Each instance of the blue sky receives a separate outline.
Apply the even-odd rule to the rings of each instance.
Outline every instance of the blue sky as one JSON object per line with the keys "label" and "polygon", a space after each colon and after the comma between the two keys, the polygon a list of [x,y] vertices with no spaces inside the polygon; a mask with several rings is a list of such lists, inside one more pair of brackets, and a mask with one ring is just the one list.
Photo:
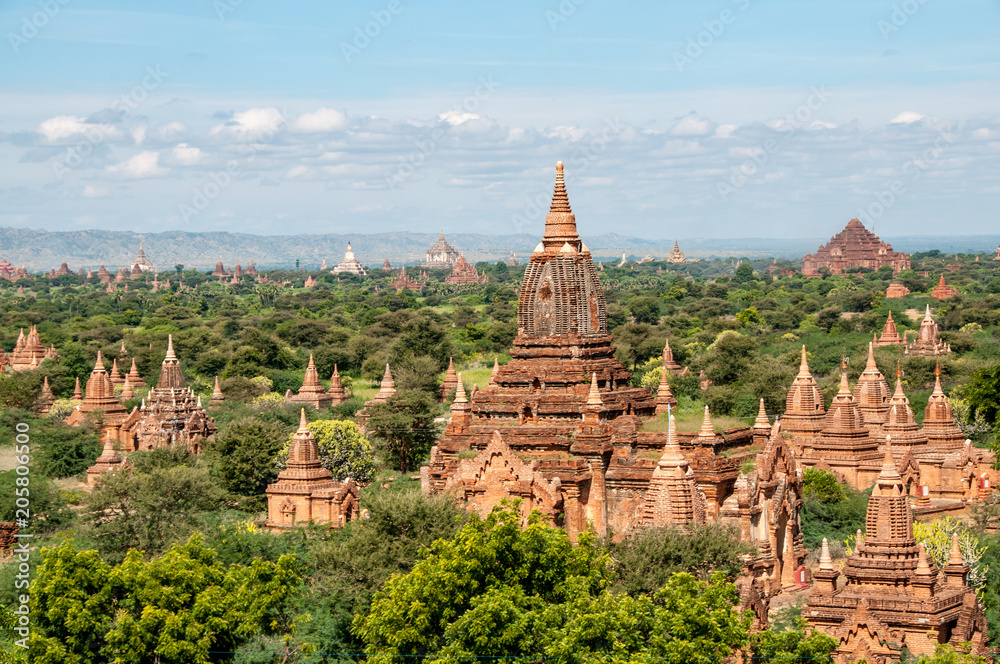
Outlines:
{"label": "blue sky", "polygon": [[366,232],[439,229],[497,234],[540,231],[556,159],[565,160],[568,190],[583,233],[615,232],[646,237],[828,237],[857,215],[882,235],[991,233],[1000,227],[1000,1],[827,2],[742,0],[608,3],[591,0],[492,3],[197,1],[143,3],[42,0],[2,4],[0,21],[0,225],[50,229],[223,230],[263,233]]}

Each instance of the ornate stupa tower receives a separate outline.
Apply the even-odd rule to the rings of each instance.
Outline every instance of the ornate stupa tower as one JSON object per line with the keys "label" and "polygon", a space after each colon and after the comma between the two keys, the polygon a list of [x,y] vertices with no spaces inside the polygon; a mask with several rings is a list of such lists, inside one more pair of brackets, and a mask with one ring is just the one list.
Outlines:
{"label": "ornate stupa tower", "polygon": [[[557,482],[564,501],[557,514],[549,514],[574,537],[591,523],[597,532],[606,532],[608,521],[606,474],[613,453],[612,430],[620,426],[625,437],[642,425],[636,416],[653,417],[657,404],[648,389],[629,387],[630,372],[614,356],[613,340],[608,331],[604,293],[590,251],[579,236],[565,186],[562,162],[557,165],[554,191],[542,238],[527,263],[518,306],[518,329],[507,365],[495,365],[488,385],[470,396],[468,406],[453,408],[452,423],[432,452],[430,464],[421,471],[423,491],[434,494],[459,481],[478,482],[486,495],[475,498],[479,508],[514,495],[515,488],[489,487],[479,480],[490,473],[458,463],[469,451],[486,452],[500,429],[504,449],[516,458],[531,459],[550,482]],[[542,495],[517,495],[549,505]]]}
{"label": "ornate stupa tower", "polygon": [[790,387],[786,400],[786,410],[782,420],[783,431],[792,435],[795,449],[802,450],[805,443],[817,436],[824,426],[825,418],[824,399],[816,381],[810,371],[805,344],[801,351],[800,368]]}
{"label": "ornate stupa tower", "polygon": [[127,436],[125,429],[135,421],[137,415],[134,409],[130,414],[116,396],[107,371],[103,363],[102,353],[98,351],[96,362],[87,383],[83,400],[67,418],[65,423],[76,426],[82,425],[88,413],[100,411],[102,419],[102,437],[109,434],[124,443]]}
{"label": "ornate stupa tower", "polygon": [[186,385],[180,363],[173,346],[172,335],[168,335],[168,345],[156,386],[150,390],[139,413],[140,418],[129,430],[128,451],[148,450],[160,447],[182,446],[195,453],[202,451],[203,441],[213,436],[218,431],[214,421],[208,417],[201,403],[201,397],[197,395]]}
{"label": "ornate stupa tower", "polygon": [[864,420],[866,427],[874,434],[879,434],[883,423],[888,415],[890,405],[889,401],[891,394],[887,381],[878,368],[875,360],[873,343],[869,343],[866,366],[855,385],[854,394],[854,400]]}
{"label": "ornate stupa tower", "polygon": [[806,467],[822,466],[830,468],[855,487],[867,487],[878,473],[880,455],[879,442],[870,432],[864,421],[862,412],[855,400],[848,383],[846,360],[842,359],[840,388],[827,411],[823,428],[816,438],[805,444],[799,461]]}
{"label": "ornate stupa tower", "polygon": [[630,374],[622,364],[614,358],[614,349],[607,325],[605,298],[590,251],[579,237],[564,182],[563,165],[560,161],[556,167],[555,187],[542,238],[529,259],[520,293],[518,313],[518,331],[511,354],[511,362],[501,367],[496,380],[499,388],[551,394],[572,392],[587,396],[591,374],[596,372],[603,402],[613,415],[630,409],[652,412],[655,406],[647,393],[626,387]]}
{"label": "ornate stupa tower", "polygon": [[858,539],[855,550],[842,570],[847,584],[840,584],[826,548],[804,615],[812,627],[828,634],[839,641],[833,655],[838,664],[852,663],[863,657],[870,661],[900,661],[902,646],[912,655],[930,655],[939,643],[961,644],[971,642],[973,653],[984,653],[985,620],[973,590],[965,584],[966,568],[954,542],[952,558],[944,569],[943,581],[914,538],[913,517],[905,484],[897,468],[889,445],[867,507],[866,534]]}

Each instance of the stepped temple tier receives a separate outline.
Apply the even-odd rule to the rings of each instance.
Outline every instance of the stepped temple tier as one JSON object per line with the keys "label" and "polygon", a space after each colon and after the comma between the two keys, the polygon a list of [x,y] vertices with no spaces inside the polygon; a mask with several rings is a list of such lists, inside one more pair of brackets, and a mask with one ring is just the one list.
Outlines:
{"label": "stepped temple tier", "polygon": [[60,357],[54,346],[45,347],[41,340],[35,324],[32,324],[26,337],[22,328],[20,332],[14,348],[8,357],[8,361],[13,371],[27,371],[39,368],[43,360],[48,359],[59,361]]}
{"label": "stepped temple tier", "polygon": [[122,441],[126,446],[126,451],[147,450],[162,447],[183,447],[194,453],[202,452],[205,441],[215,435],[217,428],[213,420],[208,417],[202,405],[200,396],[196,396],[191,388],[187,386],[173,347],[172,335],[168,335],[168,346],[157,383],[148,393],[139,411],[137,420],[125,426]]}
{"label": "stepped temple tier", "polygon": [[802,260],[802,273],[806,276],[819,276],[823,267],[832,274],[842,274],[852,268],[868,268],[876,270],[883,266],[890,266],[895,274],[910,268],[910,258],[907,254],[893,251],[892,247],[867,230],[857,218],[850,220],[844,230],[832,237],[828,243],[820,246],[815,254],[809,253]]}
{"label": "stepped temple tier", "polygon": [[442,230],[439,238],[426,252],[426,261],[420,266],[424,268],[448,268],[452,267],[459,262],[460,256],[460,252],[446,241]]}
{"label": "stepped temple tier", "polygon": [[902,346],[906,343],[904,338],[899,335],[897,327],[893,319],[891,309],[885,324],[882,333],[875,342],[875,346],[888,346],[893,345]]}
{"label": "stepped temple tier", "polygon": [[[556,166],[554,193],[542,237],[527,262],[518,305],[518,326],[508,364],[495,366],[488,385],[468,396],[457,374],[450,421],[420,476],[424,493],[453,492],[482,514],[505,498],[521,497],[525,518],[530,509],[537,509],[575,538],[586,528],[620,537],[632,529],[648,525],[724,522],[735,525],[760,553],[749,565],[747,592],[766,598],[794,582],[794,572],[806,554],[798,528],[802,476],[791,450],[784,442],[780,425],[756,428],[740,427],[717,434],[707,409],[700,432],[678,432],[665,414],[675,402],[666,384],[661,384],[655,397],[649,389],[630,387],[630,371],[614,357],[615,348],[608,330],[604,293],[591,253],[578,233],[565,185],[562,163]],[[754,471],[741,475],[739,457],[722,456],[723,449],[748,448],[756,441],[762,446]],[[674,368],[664,348],[665,377]],[[657,423],[659,430],[643,430],[647,422]]]}
{"label": "stepped temple tier", "polygon": [[351,478],[342,483],[332,479],[330,471],[322,467],[317,444],[308,428],[304,407],[300,415],[300,425],[293,437],[286,466],[278,475],[276,483],[267,486],[266,493],[268,508],[268,517],[266,525],[270,528],[288,528],[309,523],[328,524],[330,528],[340,527],[357,517],[360,511],[358,502],[359,488]]}
{"label": "stepped temple tier", "polygon": [[445,283],[456,285],[475,284],[483,284],[489,281],[488,275],[484,272],[481,276],[475,267],[467,262],[464,255],[460,255],[458,262],[452,267],[452,274],[445,278]]}
{"label": "stepped temple tier", "polygon": [[914,341],[905,344],[905,351],[907,355],[930,356],[944,355],[951,353],[951,347],[938,337],[939,329],[931,314],[929,305],[927,305],[924,318],[922,320]]}
{"label": "stepped temple tier", "polygon": [[149,272],[154,272],[154,267],[150,260],[147,257],[145,253],[141,241],[136,258],[131,262],[130,270],[133,275]]}
{"label": "stepped temple tier", "polygon": [[969,642],[974,654],[985,654],[985,620],[974,591],[966,583],[968,568],[963,562],[956,534],[948,564],[939,571],[930,561],[922,545],[918,546],[913,534],[913,517],[905,480],[898,471],[891,446],[888,446],[867,507],[866,534],[858,537],[856,548],[841,572],[835,570],[825,539],[814,586],[803,614],[810,626],[833,636],[839,642],[833,656],[838,663],[851,664],[863,658],[870,662],[900,661],[904,646],[912,656],[931,655],[938,644],[948,643],[959,648]]}
{"label": "stepped temple tier", "polygon": [[333,268],[332,273],[337,274],[346,273],[360,276],[364,276],[368,274],[366,269],[356,258],[349,241],[343,260],[338,265]]}
{"label": "stepped temple tier", "polygon": [[686,260],[684,252],[679,247],[677,240],[676,239],[673,247],[666,257],[666,261],[670,263],[682,263]]}
{"label": "stepped temple tier", "polygon": [[67,424],[78,426],[83,424],[88,415],[100,419],[102,437],[110,435],[123,444],[128,438],[127,430],[139,420],[137,408],[129,412],[115,395],[112,383],[103,362],[102,353],[98,351],[96,362],[90,376],[87,381],[85,394],[83,400],[65,420]]}
{"label": "stepped temple tier", "polygon": [[318,373],[314,362],[313,355],[310,356],[306,369],[303,383],[296,394],[288,396],[289,401],[297,403],[306,404],[316,409],[326,408],[333,404],[334,397],[325,391],[319,380]]}
{"label": "stepped temple tier", "polygon": [[946,284],[943,273],[941,274],[938,283],[932,291],[930,296],[940,300],[948,299],[960,295],[958,289]]}

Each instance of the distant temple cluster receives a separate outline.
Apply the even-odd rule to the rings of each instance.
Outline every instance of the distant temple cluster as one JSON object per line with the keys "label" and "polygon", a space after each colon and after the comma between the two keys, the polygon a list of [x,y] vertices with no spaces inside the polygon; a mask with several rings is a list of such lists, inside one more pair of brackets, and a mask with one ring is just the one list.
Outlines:
{"label": "distant temple cluster", "polygon": [[27,371],[39,368],[43,360],[50,359],[58,362],[60,357],[54,346],[45,347],[41,340],[36,325],[32,324],[29,329],[29,334],[25,336],[23,328],[20,332],[14,348],[9,355],[0,347],[0,371],[4,371],[9,367],[11,371]]}
{"label": "distant temple cluster", "polygon": [[863,268],[878,269],[884,266],[892,267],[893,275],[910,268],[910,256],[901,252],[895,252],[890,244],[884,242],[865,228],[857,218],[850,220],[844,230],[832,237],[828,243],[820,246],[815,254],[809,253],[802,260],[802,273],[806,276],[819,276],[824,268],[831,274],[842,274],[853,268]]}

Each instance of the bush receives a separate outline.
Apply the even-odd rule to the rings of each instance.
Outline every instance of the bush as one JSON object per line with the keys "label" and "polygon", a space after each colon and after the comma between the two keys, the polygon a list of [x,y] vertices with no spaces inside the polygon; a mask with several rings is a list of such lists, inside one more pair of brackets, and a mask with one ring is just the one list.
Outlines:
{"label": "bush", "polygon": [[722,572],[727,580],[733,580],[742,571],[744,557],[755,554],[756,548],[741,541],[738,530],[734,527],[716,524],[679,527],[649,527],[636,529],[620,542],[609,546],[617,579],[614,584],[615,589],[633,596],[651,594],[668,582],[673,575],[679,572],[687,572],[701,579],[708,579],[716,572]]}
{"label": "bush", "polygon": [[800,516],[804,542],[806,548],[814,548],[821,545],[823,538],[833,540],[844,541],[855,535],[857,530],[864,530],[868,499],[871,490],[860,492],[847,485],[840,483],[831,472],[808,467],[804,472],[803,495],[804,501]]}

